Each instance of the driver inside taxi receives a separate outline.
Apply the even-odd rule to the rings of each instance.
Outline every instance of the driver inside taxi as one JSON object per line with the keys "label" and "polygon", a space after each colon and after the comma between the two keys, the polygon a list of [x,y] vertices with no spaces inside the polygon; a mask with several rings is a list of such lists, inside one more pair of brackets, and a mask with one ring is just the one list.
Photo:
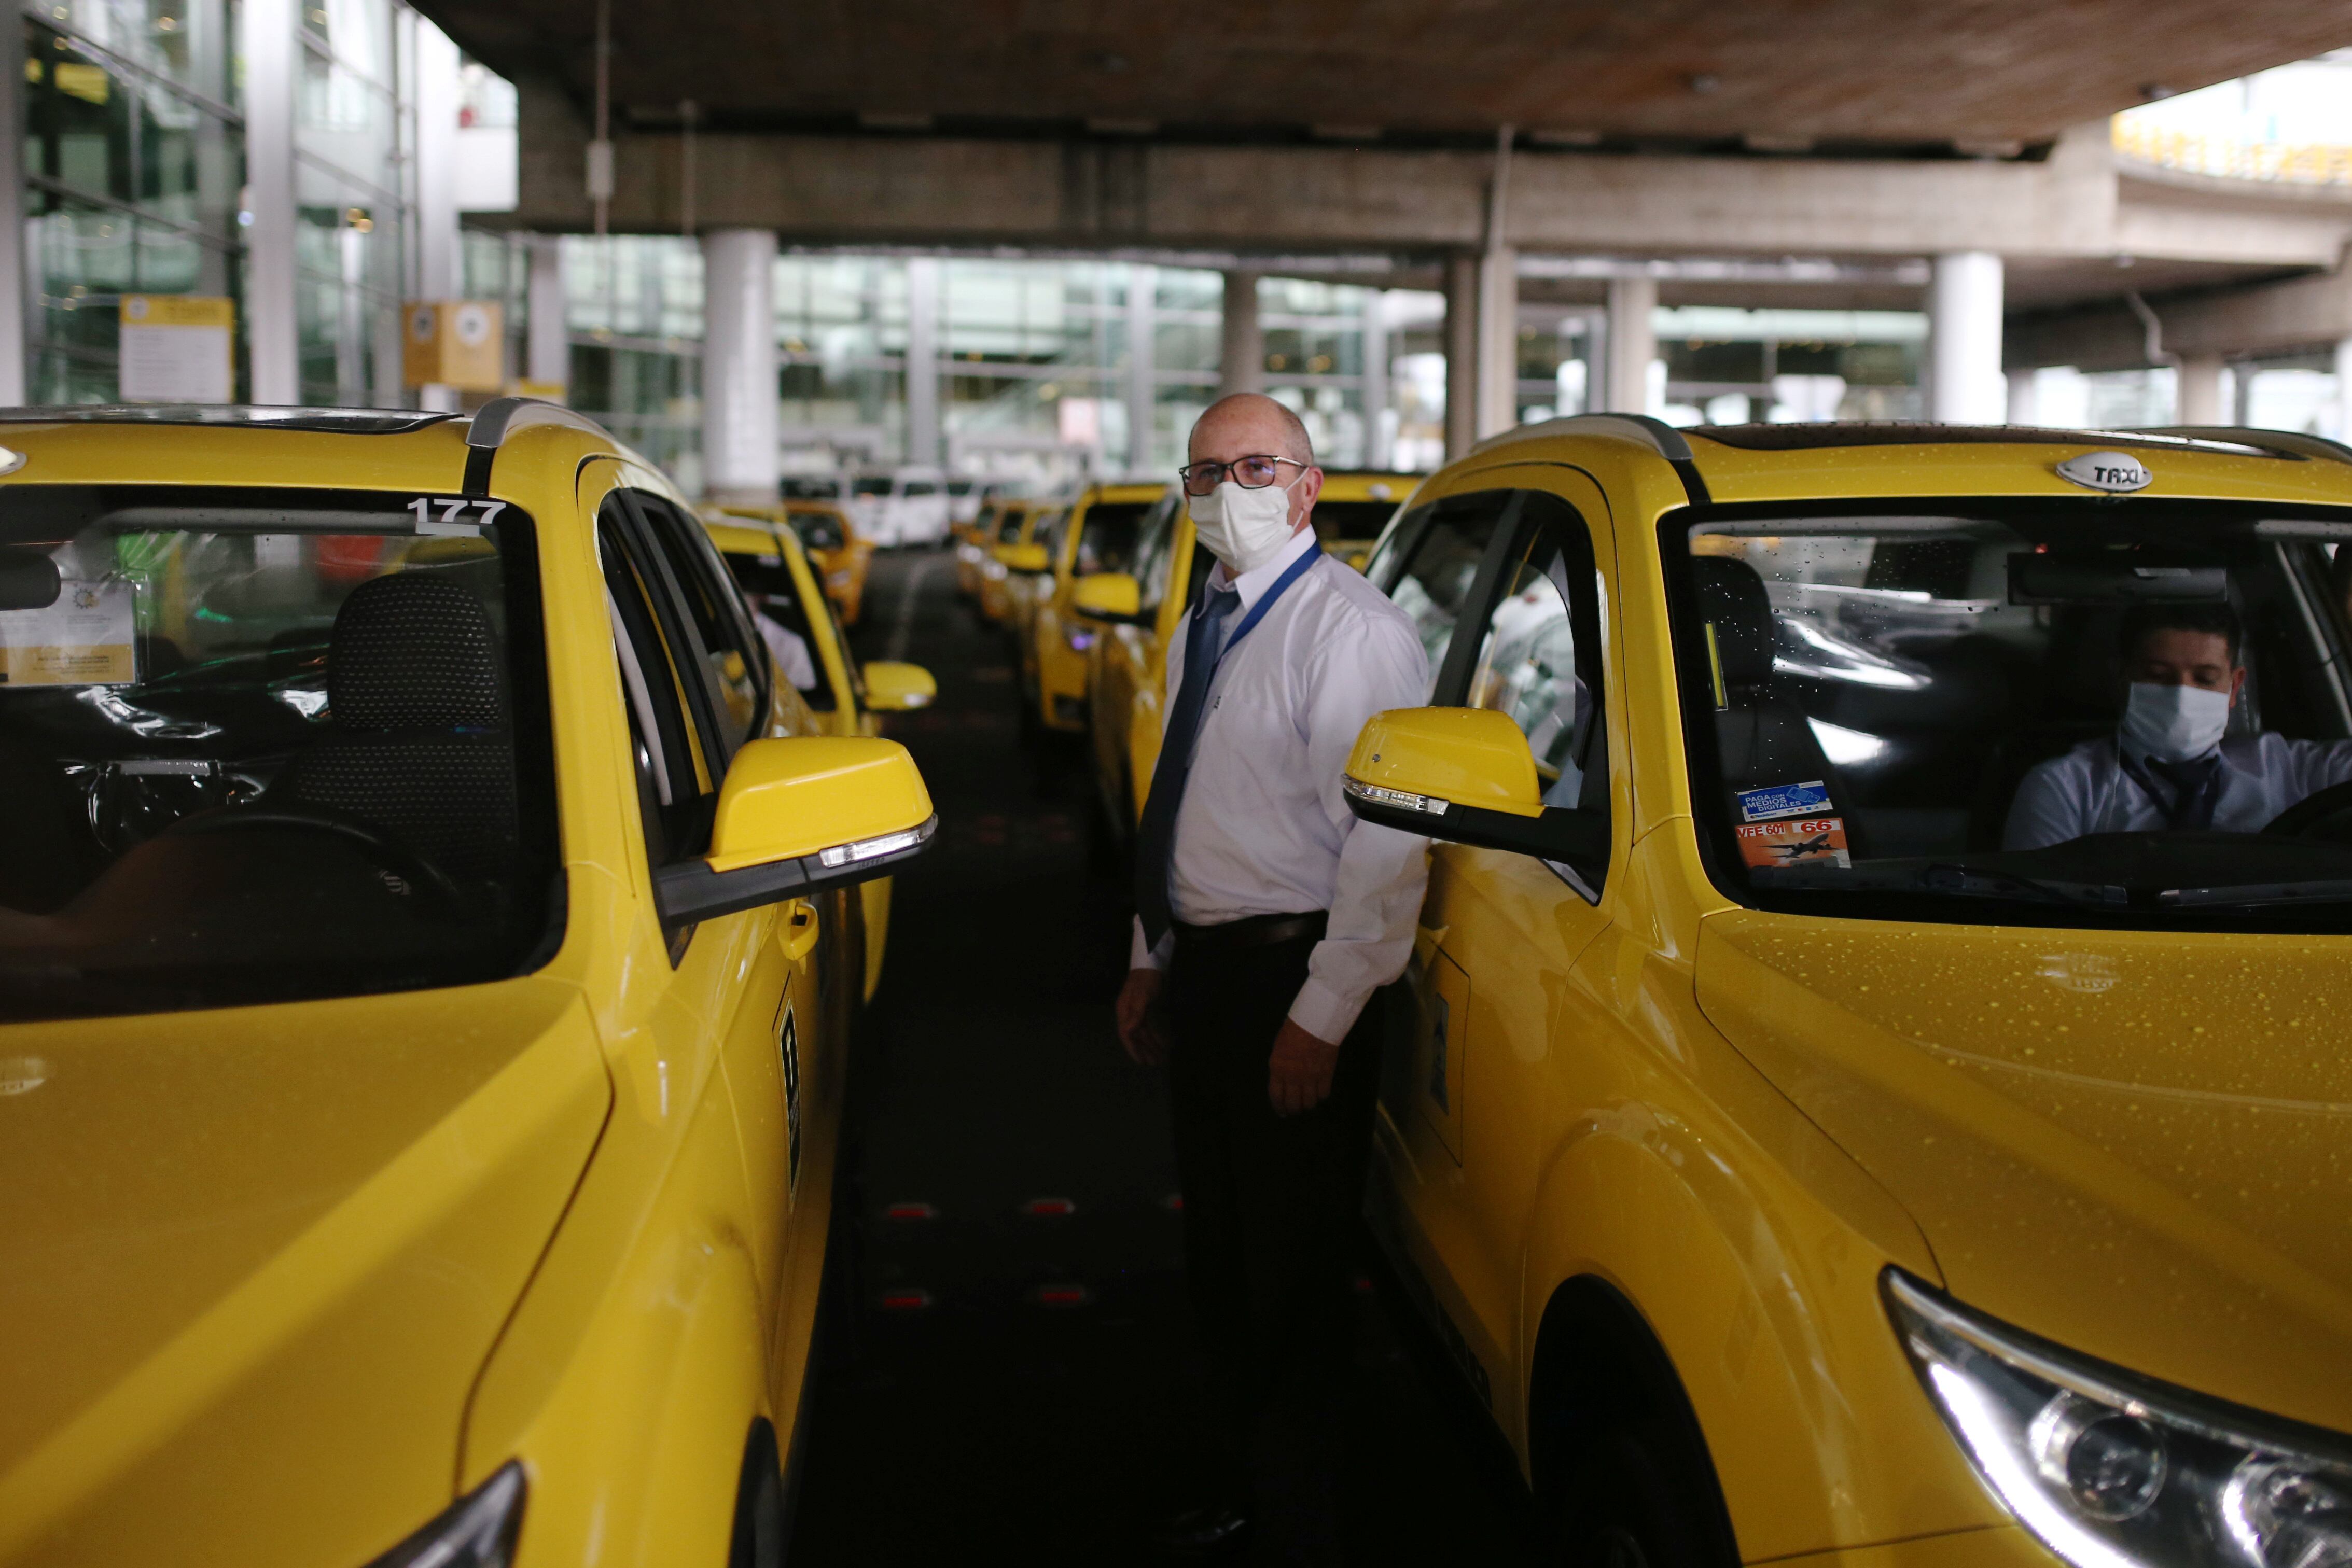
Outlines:
{"label": "driver inside taxi", "polygon": [[2214,601],[2142,604],[2124,615],[2119,642],[2127,685],[2123,716],[2114,735],[2089,740],[2032,768],[2020,786],[2004,831],[2004,850],[2042,849],[2093,833],[2161,831],[2259,831],[2287,809],[2320,790],[2352,779],[2352,742],[2290,739],[2274,732],[2227,736],[2230,715],[2243,696],[2242,625],[2229,603]]}

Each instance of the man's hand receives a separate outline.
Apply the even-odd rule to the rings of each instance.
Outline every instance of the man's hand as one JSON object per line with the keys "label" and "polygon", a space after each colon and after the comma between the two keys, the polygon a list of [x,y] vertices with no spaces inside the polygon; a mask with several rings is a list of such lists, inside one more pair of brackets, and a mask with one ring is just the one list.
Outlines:
{"label": "man's hand", "polygon": [[1130,968],[1115,1006],[1119,1041],[1130,1059],[1143,1066],[1158,1066],[1165,1061],[1167,1054],[1167,1033],[1159,1003],[1164,978],[1163,971],[1150,967]]}
{"label": "man's hand", "polygon": [[1292,1020],[1285,1019],[1273,1047],[1269,1065],[1269,1099],[1276,1114],[1288,1115],[1311,1110],[1330,1095],[1339,1047],[1315,1036]]}

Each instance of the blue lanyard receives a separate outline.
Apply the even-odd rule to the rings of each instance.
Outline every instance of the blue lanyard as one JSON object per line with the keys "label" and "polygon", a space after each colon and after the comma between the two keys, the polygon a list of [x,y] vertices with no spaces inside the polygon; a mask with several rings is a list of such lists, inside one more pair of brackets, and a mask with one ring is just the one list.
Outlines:
{"label": "blue lanyard", "polygon": [[[1323,553],[1318,540],[1288,567],[1258,600],[1218,652],[1212,674],[1236,644],[1254,628],[1288,588],[1312,569]],[[1195,608],[1193,632],[1198,636],[1206,603],[1205,594],[1202,605]]]}

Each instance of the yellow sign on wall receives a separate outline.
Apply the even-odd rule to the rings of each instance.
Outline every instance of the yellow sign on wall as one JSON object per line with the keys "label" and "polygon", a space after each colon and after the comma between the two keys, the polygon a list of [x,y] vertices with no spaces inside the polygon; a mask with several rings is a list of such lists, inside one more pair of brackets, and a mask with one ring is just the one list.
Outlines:
{"label": "yellow sign on wall", "polygon": [[404,308],[404,382],[410,388],[438,384],[463,391],[498,392],[505,385],[502,307],[492,301],[410,302]]}

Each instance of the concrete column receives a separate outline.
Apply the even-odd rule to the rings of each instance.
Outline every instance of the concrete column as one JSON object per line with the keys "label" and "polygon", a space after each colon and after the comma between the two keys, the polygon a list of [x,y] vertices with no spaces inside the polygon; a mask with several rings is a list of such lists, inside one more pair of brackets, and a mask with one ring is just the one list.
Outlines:
{"label": "concrete column", "polygon": [[701,240],[705,268],[705,333],[702,366],[703,463],[706,494],[716,501],[773,502],[779,492],[779,365],[773,297],[773,267],[778,245],[772,230],[720,229],[706,232]]}
{"label": "concrete column", "polygon": [[[418,15],[414,20],[415,144],[415,151],[418,297],[428,301],[458,298],[463,291],[457,186],[457,135],[459,107],[459,53],[454,43],[434,24]],[[457,413],[461,402],[455,388],[429,383],[417,390],[420,407]]]}
{"label": "concrete column", "polygon": [[[907,460],[910,465],[937,465],[940,453],[940,422],[939,394],[939,323],[941,262],[934,257],[917,256],[908,260],[908,337],[905,359]],[[774,406],[777,388],[772,308],[767,340],[770,345],[769,402]]]}
{"label": "concrete column", "polygon": [[1500,245],[1480,258],[1478,272],[1478,347],[1476,433],[1480,440],[1517,425],[1517,250]]}
{"label": "concrete column", "polygon": [[1444,341],[1446,365],[1445,455],[1449,461],[1466,454],[1477,441],[1479,337],[1477,308],[1481,267],[1480,257],[1467,253],[1448,256],[1444,277],[1445,300]]}
{"label": "concrete column", "polygon": [[2004,268],[2000,256],[1988,251],[1942,254],[1934,259],[1929,297],[1930,333],[1927,414],[1933,422],[1997,423],[2005,413],[2006,393],[2001,376]]}
{"label": "concrete column", "polygon": [[432,23],[420,17],[417,23],[415,78],[418,285],[420,298],[436,300],[458,298],[462,287],[456,172],[457,120],[459,108],[459,55],[456,45]]}
{"label": "concrete column", "polygon": [[1238,270],[1224,273],[1221,330],[1219,397],[1244,392],[1263,392],[1265,385],[1265,350],[1258,307],[1256,273]]}
{"label": "concrete column", "polygon": [[532,382],[564,389],[568,396],[569,360],[568,305],[560,237],[553,235],[530,235],[527,290],[525,378]]}
{"label": "concrete column", "polygon": [[[2334,439],[2352,444],[2352,339],[2338,340],[2335,348],[2334,361],[2337,390],[2336,419]],[[2240,378],[2243,389],[2240,393],[2242,408],[2249,404],[2253,368],[2249,362],[2241,371]],[[2240,423],[2251,423],[2245,414],[2241,413]]]}
{"label": "concrete column", "polygon": [[1657,356],[1654,316],[1657,304],[1656,280],[1646,276],[1613,278],[1608,284],[1606,374],[1592,404],[1596,412],[1643,413],[1649,413],[1649,366]]}
{"label": "concrete column", "polygon": [[296,0],[244,0],[239,18],[245,72],[246,164],[251,224],[246,228],[245,303],[249,359],[249,396],[255,404],[292,404],[299,402],[294,145],[298,56]]}
{"label": "concrete column", "polygon": [[1373,290],[1366,299],[1361,329],[1362,387],[1360,400],[1364,431],[1360,460],[1364,468],[1385,469],[1391,462],[1391,442],[1387,427],[1390,392],[1387,290]]}
{"label": "concrete column", "polygon": [[[227,246],[238,238],[237,172],[226,125],[208,114],[196,116],[194,130],[197,224],[215,244],[198,246],[196,293],[217,297],[230,295]],[[182,24],[186,30],[192,83],[199,89],[226,103],[235,98],[230,63],[233,49],[223,0],[200,0],[184,7]],[[20,76],[21,62],[6,67]]]}
{"label": "concrete column", "polygon": [[[24,202],[16,173],[10,176],[10,199],[0,203],[0,405],[20,405],[26,402],[26,348],[29,311]],[[0,30],[6,36],[0,38],[0,168],[19,172],[25,168],[23,83],[25,78],[24,35],[21,23]]]}
{"label": "concrete column", "polygon": [[[2252,395],[2257,367],[2255,361],[2249,359],[2238,361],[2232,367],[2231,402],[2231,423],[2241,427],[2252,426]],[[2338,344],[2336,364],[2339,389],[2346,385],[2345,373],[2347,368],[2345,344]],[[2352,433],[2352,418],[2342,428]]]}
{"label": "concrete column", "polygon": [[1145,476],[1153,468],[1152,444],[1156,402],[1156,267],[1148,264],[1131,264],[1127,270],[1126,329],[1128,357],[1124,389],[1129,434],[1126,465],[1130,476]]}
{"label": "concrete column", "polygon": [[2175,423],[2191,425],[2218,425],[2226,423],[2223,398],[2223,359],[2220,353],[2200,353],[2184,356],[2177,368]]}

